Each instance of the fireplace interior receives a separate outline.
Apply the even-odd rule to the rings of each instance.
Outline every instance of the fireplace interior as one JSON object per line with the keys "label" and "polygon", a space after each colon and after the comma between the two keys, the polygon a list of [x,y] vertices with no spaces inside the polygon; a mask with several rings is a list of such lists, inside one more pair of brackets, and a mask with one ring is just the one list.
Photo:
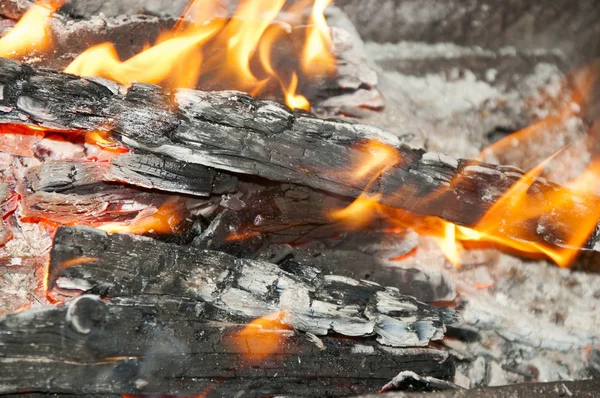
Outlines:
{"label": "fireplace interior", "polygon": [[534,2],[523,0],[382,0],[378,1],[328,0],[145,0],[0,0],[0,396],[39,397],[368,397],[468,397],[597,396],[600,386],[600,5],[596,0]]}

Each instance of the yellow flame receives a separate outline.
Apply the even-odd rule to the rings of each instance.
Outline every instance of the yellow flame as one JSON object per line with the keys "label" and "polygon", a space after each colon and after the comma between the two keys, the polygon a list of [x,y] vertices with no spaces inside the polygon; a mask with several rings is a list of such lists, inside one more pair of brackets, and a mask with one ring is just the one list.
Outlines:
{"label": "yellow flame", "polygon": [[324,14],[325,10],[332,0],[316,0],[314,4],[307,32],[306,44],[303,51],[302,62],[302,67],[305,73],[309,74],[328,74],[335,70],[336,62],[334,57],[331,52],[332,44],[330,33]]}
{"label": "yellow flame", "polygon": [[142,82],[156,84],[162,84],[169,87],[195,87],[200,72],[201,54],[198,50],[198,46],[213,37],[222,26],[222,22],[217,21],[212,23],[192,28],[180,35],[167,34],[162,36],[157,44],[125,61],[120,61],[113,43],[105,43],[94,46],[87,50],[79,56],[66,68],[64,72],[85,76],[99,76],[117,81],[122,84],[130,84],[134,82]]}
{"label": "yellow flame", "polygon": [[297,73],[293,73],[291,82],[289,86],[283,88],[285,97],[286,104],[292,109],[302,109],[308,111],[310,110],[310,104],[308,100],[302,95],[296,93],[297,88],[298,84],[298,78],[296,74]]}
{"label": "yellow flame", "polygon": [[[201,82],[206,82],[209,88],[242,90],[254,95],[279,87],[289,108],[310,110],[310,102],[299,92],[300,83],[318,74],[334,72],[336,66],[335,59],[330,52],[331,40],[323,12],[330,1],[316,0],[309,20],[314,26],[308,26],[301,53],[306,59],[282,62],[282,66],[274,67],[272,60],[272,51],[277,42],[289,39],[291,30],[273,29],[278,26],[275,21],[286,0],[252,0],[240,2],[233,16],[229,21],[221,18],[219,3],[215,0],[197,0],[190,3],[183,16],[171,31],[161,35],[154,45],[126,60],[120,60],[113,43],[104,43],[90,48],[80,55],[66,68],[66,72],[84,76],[101,76],[127,85],[136,82],[159,84],[169,88],[183,87],[194,88]],[[285,19],[297,23],[303,22],[303,11],[310,1],[303,0],[286,9]]]}
{"label": "yellow flame", "polygon": [[[556,186],[542,198],[537,194],[531,193],[530,189],[544,169],[561,151],[558,151],[519,179],[499,198],[473,227],[458,226],[435,217],[419,217],[402,210],[390,208],[380,203],[383,197],[381,193],[367,194],[368,186],[358,198],[346,208],[330,212],[330,218],[344,222],[351,229],[367,228],[375,219],[382,219],[399,228],[410,228],[424,235],[432,236],[448,260],[458,268],[461,264],[462,242],[474,241],[495,243],[525,253],[542,254],[548,257],[561,267],[569,266],[600,220],[600,206],[595,206],[598,200],[596,194],[600,189],[600,160],[595,160],[580,177],[565,187]],[[359,147],[359,163],[353,175],[359,177],[371,176],[375,178],[381,175],[383,169],[400,161],[399,154],[393,155],[395,149],[382,144],[376,145],[370,144],[366,153],[363,146]],[[522,228],[533,220],[537,220],[545,214],[551,214],[556,223],[554,234],[564,238],[561,247],[540,241],[535,241],[535,237],[522,235],[532,233],[529,228]]]}
{"label": "yellow flame", "polygon": [[146,213],[142,213],[129,224],[113,223],[103,224],[97,228],[110,234],[117,233],[124,233],[141,235],[147,233],[170,234],[174,233],[184,218],[184,212],[181,203],[178,199],[173,199],[166,202],[150,214]]}
{"label": "yellow flame", "polygon": [[258,80],[254,75],[250,69],[250,61],[256,49],[263,34],[285,4],[285,0],[256,0],[241,2],[236,11],[231,21],[225,29],[225,36],[229,38],[227,45],[227,54],[229,66],[235,68],[237,72],[236,78],[241,79],[240,85],[255,84]]}
{"label": "yellow flame", "polygon": [[41,52],[46,51],[52,46],[52,39],[49,24],[50,18],[54,12],[61,4],[56,3],[51,6],[46,6],[36,3],[28,10],[14,27],[5,36],[0,39],[0,57],[13,58],[21,57],[36,51]]}

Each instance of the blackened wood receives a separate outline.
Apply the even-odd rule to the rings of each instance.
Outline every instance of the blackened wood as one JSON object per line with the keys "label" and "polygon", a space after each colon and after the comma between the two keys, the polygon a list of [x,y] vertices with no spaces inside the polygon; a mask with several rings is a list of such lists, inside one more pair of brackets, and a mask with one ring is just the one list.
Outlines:
{"label": "blackened wood", "polygon": [[175,245],[137,236],[116,234],[110,235],[95,229],[80,227],[64,227],[57,231],[51,253],[48,286],[96,292],[108,297],[126,296],[144,294],[180,296],[204,300],[223,311],[227,317],[236,316],[248,320],[282,310],[286,311],[285,322],[296,329],[321,335],[333,332],[348,336],[375,336],[379,342],[393,346],[425,346],[430,340],[442,339],[446,324],[457,321],[456,312],[442,307],[431,307],[403,294],[396,288],[385,288],[375,283],[359,281],[346,277],[320,274],[316,268],[299,265],[284,270],[273,264],[263,261],[239,259],[225,253]]}
{"label": "blackened wood", "polygon": [[[350,173],[359,166],[355,163],[368,150],[363,146],[367,140],[377,140],[396,148],[402,161],[388,169],[367,189],[372,193],[382,193],[381,203],[389,206],[408,210],[416,214],[437,216],[460,225],[473,226],[500,196],[524,174],[514,167],[492,165],[470,160],[457,160],[438,153],[429,153],[401,145],[397,137],[376,128],[317,118],[306,113],[291,113],[285,106],[269,101],[260,101],[238,92],[205,92],[189,90],[176,90],[168,96],[153,86],[135,84],[127,89],[100,79],[90,80],[47,70],[37,70],[10,60],[1,60],[0,65],[0,82],[3,86],[4,95],[0,103],[4,112],[0,117],[2,123],[29,123],[61,130],[110,130],[115,138],[131,148],[169,156],[178,161],[200,164],[222,170],[304,185],[349,197],[356,197],[362,193],[371,177],[352,178]],[[588,217],[598,205],[598,197],[583,197],[574,194],[573,206],[551,209],[544,215],[531,218],[517,227],[498,231],[510,238],[561,245],[565,245],[564,217]],[[545,204],[549,202],[549,195],[559,187],[538,178],[528,192],[529,197]],[[597,227],[583,248],[600,249]],[[510,209],[503,209],[502,219],[515,218]]]}
{"label": "blackened wood", "polygon": [[418,373],[441,378],[453,376],[453,366],[446,352],[428,348],[394,349],[380,346],[373,342],[326,337],[322,339],[293,331],[280,331],[282,342],[274,354],[256,364],[264,350],[259,344],[260,336],[254,335],[236,340],[232,338],[245,326],[234,322],[215,322],[210,320],[211,305],[195,300],[177,298],[140,296],[104,303],[97,296],[83,295],[59,307],[49,307],[12,314],[0,318],[0,393],[33,392],[51,392],[85,394],[123,394],[158,393],[178,395],[237,396],[295,395],[302,396],[339,396],[377,391],[402,369],[410,369]]}
{"label": "blackened wood", "polygon": [[139,187],[157,189],[161,191],[191,194],[195,196],[209,196],[213,194],[220,194],[237,191],[237,181],[235,177],[198,164],[177,162],[167,157],[159,155],[127,153],[105,162],[61,161],[48,161],[36,167],[31,168],[25,176],[25,185],[30,192],[67,192],[79,188],[100,183],[119,182]]}

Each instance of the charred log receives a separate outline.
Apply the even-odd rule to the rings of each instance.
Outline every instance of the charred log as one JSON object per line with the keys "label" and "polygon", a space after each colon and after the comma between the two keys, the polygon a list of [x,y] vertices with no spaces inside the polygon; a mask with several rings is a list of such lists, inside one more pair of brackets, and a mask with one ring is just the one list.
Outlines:
{"label": "charred log", "polygon": [[285,322],[298,330],[323,335],[333,332],[348,336],[376,335],[378,342],[393,346],[423,346],[443,336],[445,325],[457,321],[457,314],[448,309],[428,306],[400,293],[397,288],[386,288],[371,282],[363,282],[340,276],[323,276],[314,268],[300,265],[284,270],[269,262],[239,259],[221,252],[207,251],[160,242],[147,238],[128,235],[109,235],[97,230],[79,227],[67,227],[58,229],[51,254],[48,286],[88,291],[110,297],[133,296],[143,294],[168,295],[198,299],[209,303],[224,312],[224,320],[233,315],[249,320],[282,310],[286,311]]}
{"label": "charred log", "polygon": [[[290,112],[285,106],[269,101],[259,101],[239,92],[219,92],[211,93],[189,90],[178,90],[166,97],[156,86],[134,85],[126,90],[108,81],[85,79],[47,70],[36,70],[13,61],[3,60],[0,64],[0,81],[4,87],[2,123],[30,123],[56,130],[110,130],[115,138],[135,151],[147,151],[172,157],[175,161],[198,164],[229,172],[254,175],[267,179],[304,185],[349,197],[358,197],[368,185],[368,193],[382,193],[381,203],[391,207],[405,209],[420,215],[432,215],[460,225],[473,226],[482,216],[524,173],[513,167],[492,165],[470,160],[457,160],[438,153],[428,153],[402,145],[397,137],[376,128],[317,118],[308,114]],[[573,194],[573,205],[567,209],[552,208],[545,215],[532,217],[517,228],[498,231],[508,237],[565,246],[563,211],[569,212],[568,218],[587,217],[592,209],[597,207],[598,198]],[[374,184],[368,184],[370,176],[352,180],[347,172],[356,166],[352,163],[366,151],[363,146],[367,140],[378,140],[395,148],[401,157],[400,163],[386,169]],[[558,189],[557,185],[538,178],[529,190],[530,197],[546,204],[550,195]],[[596,250],[599,237],[597,228],[583,248]],[[503,219],[513,218],[510,209],[504,209]]]}
{"label": "charred log", "polygon": [[169,192],[189,194],[196,196],[207,196],[233,192],[237,191],[237,182],[235,177],[198,164],[177,162],[170,158],[160,155],[127,153],[112,159],[108,162],[86,162],[64,161],[46,162],[39,166],[30,169],[25,178],[26,193],[43,192],[68,192],[83,187],[100,183],[121,182],[129,185]]}
{"label": "charred log", "polygon": [[[240,338],[238,334],[244,326],[235,321],[216,322],[210,313],[214,310],[210,304],[190,299],[147,296],[113,299],[111,303],[104,303],[98,296],[83,295],[59,307],[51,307],[12,314],[0,318],[0,342],[3,348],[0,358],[0,393],[37,392],[83,394],[143,394],[158,393],[178,395],[239,396],[239,391],[245,391],[244,396],[280,395],[339,396],[360,393],[375,392],[396,375],[400,369],[410,369],[417,373],[446,379],[453,374],[453,366],[446,353],[430,348],[393,349],[378,345],[372,341],[357,341],[332,337],[321,338],[289,330],[280,330],[282,342],[274,355],[264,358],[259,334]],[[260,360],[261,366],[252,366],[254,360]]]}

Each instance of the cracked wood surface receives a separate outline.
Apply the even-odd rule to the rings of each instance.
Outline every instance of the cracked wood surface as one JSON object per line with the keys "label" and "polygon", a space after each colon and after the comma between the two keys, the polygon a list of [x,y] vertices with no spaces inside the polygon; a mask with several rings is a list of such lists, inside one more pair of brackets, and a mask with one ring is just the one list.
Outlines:
{"label": "cracked wood surface", "polygon": [[[60,306],[33,309],[0,317],[0,394],[31,392],[86,394],[150,394],[195,395],[205,392],[209,397],[230,396],[250,397],[275,395],[344,396],[359,393],[375,392],[396,375],[399,369],[410,369],[421,374],[444,378],[451,377],[454,367],[447,353],[431,348],[392,348],[379,345],[372,341],[356,341],[331,337],[320,338],[290,330],[280,330],[282,341],[275,353],[263,359],[264,349],[260,334],[231,339],[244,328],[244,324],[233,320],[220,322],[214,321],[211,312],[215,311],[211,304],[192,299],[163,296],[137,296],[125,298],[113,298],[108,303],[93,295],[82,295]],[[261,366],[253,366],[253,360],[261,360]]]}
{"label": "cracked wood surface", "polygon": [[247,321],[279,311],[285,311],[284,322],[297,330],[322,335],[333,333],[354,337],[373,336],[382,344],[399,347],[424,346],[443,337],[446,325],[458,321],[458,315],[450,309],[430,306],[400,293],[397,288],[383,287],[378,284],[335,275],[322,275],[317,269],[300,264],[284,269],[265,261],[240,259],[225,253],[160,242],[150,238],[121,234],[110,235],[98,230],[82,227],[63,227],[57,231],[51,253],[48,286],[86,291],[112,297],[146,294],[185,297],[206,301],[229,316],[237,316]]}

